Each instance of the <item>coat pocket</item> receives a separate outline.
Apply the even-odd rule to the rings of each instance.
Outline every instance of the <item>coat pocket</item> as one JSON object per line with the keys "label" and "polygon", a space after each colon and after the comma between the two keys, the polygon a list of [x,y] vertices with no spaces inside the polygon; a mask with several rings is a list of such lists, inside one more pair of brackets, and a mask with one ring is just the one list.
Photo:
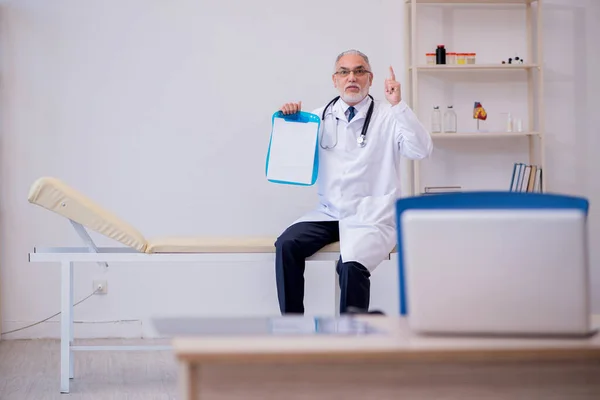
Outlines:
{"label": "coat pocket", "polygon": [[395,194],[388,194],[380,196],[365,196],[359,200],[355,217],[358,222],[371,225],[384,225],[393,227],[395,224],[395,204],[396,198]]}

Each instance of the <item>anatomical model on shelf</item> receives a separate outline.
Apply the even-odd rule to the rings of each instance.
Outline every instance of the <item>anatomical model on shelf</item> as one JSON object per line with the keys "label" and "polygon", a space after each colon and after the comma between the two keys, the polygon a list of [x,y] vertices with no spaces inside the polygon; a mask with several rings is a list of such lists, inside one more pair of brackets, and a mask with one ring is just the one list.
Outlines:
{"label": "anatomical model on shelf", "polygon": [[475,102],[474,105],[473,115],[473,119],[477,119],[477,131],[479,132],[483,132],[480,128],[480,122],[481,120],[485,121],[487,118],[487,113],[485,109],[483,107],[480,102]]}

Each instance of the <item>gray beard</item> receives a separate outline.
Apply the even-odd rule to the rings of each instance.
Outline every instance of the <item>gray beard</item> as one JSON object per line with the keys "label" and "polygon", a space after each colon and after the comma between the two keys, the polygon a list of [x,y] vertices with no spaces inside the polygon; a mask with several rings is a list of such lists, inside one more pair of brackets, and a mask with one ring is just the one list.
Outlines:
{"label": "gray beard", "polygon": [[347,103],[357,103],[361,101],[366,97],[367,93],[366,91],[360,90],[362,91],[356,94],[349,94],[351,95],[344,93],[339,96]]}

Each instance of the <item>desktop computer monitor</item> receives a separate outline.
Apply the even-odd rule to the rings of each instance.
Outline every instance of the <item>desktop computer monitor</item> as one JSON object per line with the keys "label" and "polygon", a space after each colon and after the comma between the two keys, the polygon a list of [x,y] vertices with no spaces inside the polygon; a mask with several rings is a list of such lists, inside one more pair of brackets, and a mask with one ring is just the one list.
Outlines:
{"label": "desktop computer monitor", "polygon": [[589,274],[586,211],[575,208],[487,208],[443,207],[405,208],[399,216],[401,285],[403,308],[412,330],[422,333],[452,334],[587,335],[591,333],[590,314]]}

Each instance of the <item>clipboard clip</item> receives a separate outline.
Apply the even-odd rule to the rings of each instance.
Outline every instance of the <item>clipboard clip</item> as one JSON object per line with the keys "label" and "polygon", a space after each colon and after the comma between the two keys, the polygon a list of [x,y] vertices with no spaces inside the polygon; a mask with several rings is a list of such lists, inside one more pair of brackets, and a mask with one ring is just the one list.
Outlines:
{"label": "clipboard clip", "polygon": [[285,121],[289,121],[305,123],[311,122],[312,120],[311,118],[307,118],[302,111],[291,114],[285,114],[280,110],[276,112],[274,117],[284,119]]}

